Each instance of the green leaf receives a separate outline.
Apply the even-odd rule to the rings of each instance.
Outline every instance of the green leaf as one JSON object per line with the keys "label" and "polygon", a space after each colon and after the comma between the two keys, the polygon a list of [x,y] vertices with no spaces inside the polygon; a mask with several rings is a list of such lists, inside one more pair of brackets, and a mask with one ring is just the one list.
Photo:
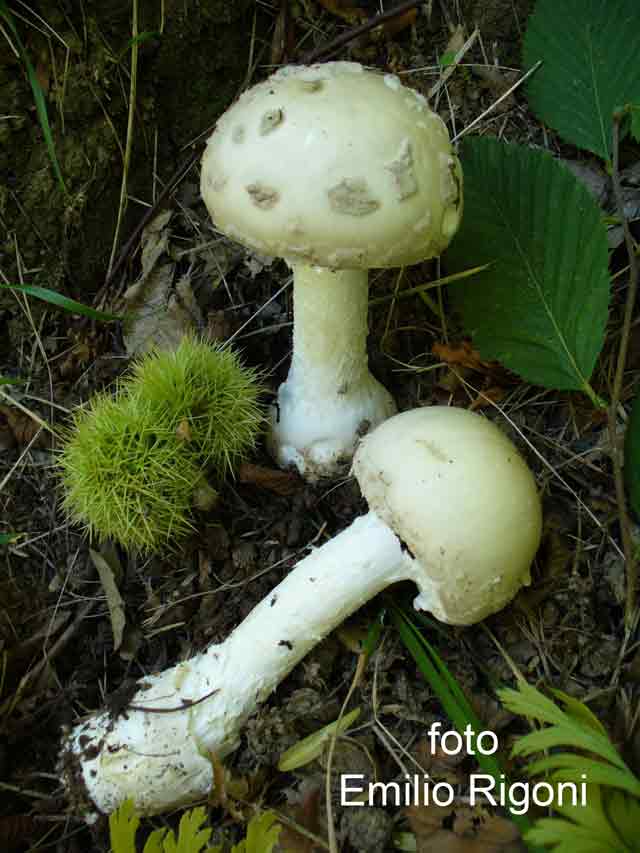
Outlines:
{"label": "green leaf", "polygon": [[[608,815],[608,804],[612,801],[609,793],[594,785],[587,788],[586,805],[569,803],[562,805],[554,805],[554,810],[562,817],[546,818],[537,821],[532,831],[526,834],[525,840],[552,845],[555,852],[578,853],[632,853],[636,847],[627,845],[620,833],[620,829]],[[620,816],[614,811],[616,821]],[[626,830],[624,823],[622,829]]]}
{"label": "green leaf", "polygon": [[[208,816],[204,807],[197,807],[184,812],[180,820],[177,840],[173,831],[162,828],[151,833],[145,844],[143,853],[203,853],[213,832],[209,827],[202,828]],[[120,852],[114,846],[114,853]]]}
{"label": "green leaf", "polygon": [[598,206],[585,187],[565,168],[544,151],[499,142],[494,139],[471,138],[462,145],[462,160],[465,177],[465,216],[447,255],[447,265],[454,271],[489,262],[492,266],[475,276],[472,284],[451,287],[451,294],[483,358],[498,360],[528,381],[559,390],[583,390],[598,405],[599,401],[588,383],[603,344],[610,293],[607,237]]}
{"label": "green leaf", "polygon": [[319,757],[335,732],[339,735],[347,731],[360,715],[360,709],[356,708],[340,719],[335,721],[312,733],[285,751],[281,756],[278,763],[278,769],[282,772],[287,772],[305,765]]}
{"label": "green leaf", "polygon": [[32,91],[38,119],[42,130],[50,161],[57,180],[62,191],[66,194],[66,187],[58,161],[55,149],[55,145],[49,122],[45,98],[36,73],[28,54],[23,44],[15,24],[14,18],[7,6],[5,0],[0,0],[0,17],[4,19],[13,36],[22,61],[26,69],[27,75]]}
{"label": "green leaf", "polygon": [[640,393],[634,399],[625,435],[624,454],[624,473],[627,490],[632,508],[636,515],[640,517]]}
{"label": "green leaf", "polygon": [[0,289],[7,289],[16,290],[47,302],[70,313],[80,314],[89,318],[106,322],[111,321],[122,320],[121,316],[94,310],[94,309],[56,292],[39,286],[0,283]]}
{"label": "green leaf", "polygon": [[207,818],[205,807],[197,807],[187,811],[182,815],[179,825],[178,838],[176,842],[174,833],[170,832],[163,841],[163,853],[201,853],[207,845],[212,833],[211,828],[202,828]]}
{"label": "green leaf", "polygon": [[630,850],[638,849],[638,832],[640,825],[640,800],[632,798],[619,791],[611,791],[605,799],[605,809],[611,824],[616,830],[618,834]]}
{"label": "green leaf", "polygon": [[126,45],[118,54],[116,58],[116,62],[119,63],[133,46],[149,41],[161,39],[163,34],[159,31],[153,30],[155,31],[145,31],[140,33],[136,36],[129,39]]}
{"label": "green leaf", "polygon": [[524,65],[529,69],[542,59],[542,66],[528,79],[527,90],[530,105],[539,118],[558,131],[565,141],[593,152],[609,162],[611,156],[611,133],[613,112],[620,103],[640,102],[639,13],[638,0],[539,0],[528,24],[524,42]]}
{"label": "green leaf", "polygon": [[453,64],[454,60],[455,60],[456,52],[452,50],[448,50],[440,56],[439,60],[439,64],[443,69]]}
{"label": "green leaf", "polygon": [[136,853],[135,836],[140,823],[140,818],[135,812],[133,800],[129,799],[124,801],[109,817],[110,840],[113,853]]}
{"label": "green leaf", "polygon": [[[628,774],[636,783],[640,795],[640,784],[626,766],[620,755],[611,742],[607,733],[583,703],[559,691],[553,691],[567,707],[565,711],[531,685],[521,680],[519,690],[503,689],[498,691],[498,696],[505,707],[511,711],[549,724],[548,726],[532,732],[519,738],[513,746],[513,754],[527,756],[547,749],[569,746],[593,753]],[[582,704],[580,711],[575,707]]]}
{"label": "green leaf", "polygon": [[265,811],[260,815],[253,816],[248,825],[246,838],[233,848],[232,853],[272,853],[282,828],[277,822],[277,815],[271,811]]}
{"label": "green leaf", "polygon": [[626,791],[636,796],[640,796],[640,785],[629,771],[617,768],[598,760],[591,759],[579,754],[569,753],[558,753],[530,763],[525,768],[528,776],[536,776],[553,771],[552,778],[554,782],[566,781],[579,783],[581,774],[585,774],[587,782],[597,785],[602,785]]}

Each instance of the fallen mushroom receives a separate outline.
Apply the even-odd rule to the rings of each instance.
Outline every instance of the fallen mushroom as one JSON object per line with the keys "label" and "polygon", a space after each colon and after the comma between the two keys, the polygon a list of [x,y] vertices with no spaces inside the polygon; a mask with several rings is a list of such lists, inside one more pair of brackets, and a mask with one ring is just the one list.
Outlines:
{"label": "fallen mushroom", "polygon": [[541,536],[541,507],[533,475],[511,442],[496,426],[478,414],[455,408],[429,407],[403,413],[386,420],[359,444],[353,468],[371,510],[326,544],[307,555],[222,643],[161,673],[143,678],[131,699],[121,703],[118,714],[107,710],[77,725],[63,744],[62,767],[68,790],[81,808],[110,812],[126,798],[132,798],[140,812],[155,813],[205,797],[213,784],[211,753],[221,759],[238,745],[242,726],[253,711],[312,648],[356,609],[391,583],[412,579],[420,589],[414,605],[451,624],[470,625],[503,607],[529,579],[529,570]]}
{"label": "fallen mushroom", "polygon": [[392,397],[369,372],[366,346],[367,330],[368,269],[409,265],[440,255],[457,230],[462,211],[462,181],[460,164],[453,151],[445,125],[420,94],[402,85],[397,77],[367,70],[357,63],[334,62],[308,67],[286,67],[244,93],[219,120],[202,159],[201,194],[217,228],[233,239],[261,253],[284,258],[294,272],[294,328],[291,366],[271,415],[270,452],[282,467],[295,466],[306,479],[337,475],[348,465],[359,436],[396,412]]}

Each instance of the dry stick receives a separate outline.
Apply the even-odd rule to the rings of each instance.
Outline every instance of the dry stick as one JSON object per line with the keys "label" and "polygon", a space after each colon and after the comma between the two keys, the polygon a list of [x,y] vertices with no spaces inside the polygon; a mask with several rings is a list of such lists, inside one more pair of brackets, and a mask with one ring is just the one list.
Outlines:
{"label": "dry stick", "polygon": [[94,300],[94,306],[101,304],[106,295],[107,290],[131,255],[141,233],[148,223],[156,216],[166,199],[178,186],[198,160],[202,151],[199,145],[179,167],[162,191],[153,205],[147,208],[122,250],[117,260],[109,272],[100,290]]}
{"label": "dry stick", "polygon": [[127,201],[127,186],[133,140],[133,135],[137,86],[138,48],[138,0],[133,0],[132,7],[132,34],[130,84],[127,127],[127,133],[119,204],[115,230],[109,264],[109,271],[112,267],[118,242],[122,220]]}
{"label": "dry stick", "polygon": [[333,808],[331,790],[332,768],[334,752],[338,737],[340,723],[353,694],[361,680],[370,656],[366,650],[359,655],[354,676],[346,696],[341,707],[329,745],[325,778],[325,801],[327,816],[327,825],[329,849],[330,853],[339,853],[337,843],[333,814]]}
{"label": "dry stick", "polygon": [[425,0],[409,0],[387,11],[371,18],[362,24],[347,31],[324,45],[318,47],[303,55],[300,61],[302,65],[315,62],[321,57],[325,57],[359,36],[380,25],[419,6]]}
{"label": "dry stick", "polygon": [[634,617],[637,580],[637,562],[635,558],[630,521],[628,513],[620,450],[617,432],[617,411],[620,401],[628,351],[633,314],[637,293],[639,272],[634,243],[624,209],[619,168],[619,146],[620,124],[624,116],[623,112],[616,112],[613,117],[612,140],[612,183],[617,212],[622,222],[625,244],[629,259],[629,279],[623,323],[610,404],[608,408],[608,425],[612,450],[615,488],[626,568],[626,579],[627,583],[625,611],[625,622],[628,630],[634,623]]}

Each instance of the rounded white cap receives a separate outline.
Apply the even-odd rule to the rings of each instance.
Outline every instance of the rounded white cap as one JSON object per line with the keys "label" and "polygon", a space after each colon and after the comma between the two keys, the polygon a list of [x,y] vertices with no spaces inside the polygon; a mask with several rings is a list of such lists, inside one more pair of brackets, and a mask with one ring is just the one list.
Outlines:
{"label": "rounded white cap", "polygon": [[534,477],[514,445],[496,425],[479,415],[462,409],[438,406],[410,410],[387,420],[361,441],[352,467],[370,507],[394,531],[414,559],[415,579],[420,591],[415,607],[431,611],[439,620],[460,625],[472,624],[505,606],[530,579],[530,567],[540,543],[542,524],[541,504]]}
{"label": "rounded white cap", "polygon": [[208,142],[202,163],[201,193],[215,225],[228,236],[261,253],[336,269],[401,266],[440,255],[457,230],[462,211],[462,175],[443,120],[429,108],[424,96],[402,85],[397,77],[367,70],[357,63],[333,62],[319,65],[286,67],[244,93],[220,119]]}

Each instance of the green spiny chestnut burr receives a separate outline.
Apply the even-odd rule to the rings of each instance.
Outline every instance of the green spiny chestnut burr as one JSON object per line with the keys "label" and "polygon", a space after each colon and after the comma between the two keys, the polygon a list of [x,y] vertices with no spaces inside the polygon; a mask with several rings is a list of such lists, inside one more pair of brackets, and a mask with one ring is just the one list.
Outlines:
{"label": "green spiny chestnut burr", "polygon": [[231,349],[222,345],[209,344],[192,337],[185,337],[175,351],[152,352],[134,365],[130,377],[124,380],[124,387],[130,395],[144,397],[155,411],[159,420],[175,429],[187,429],[189,440],[197,450],[203,463],[218,476],[231,473],[237,462],[253,449],[259,431],[265,420],[258,399],[262,390],[258,373],[241,365],[238,355]]}
{"label": "green spiny chestnut burr", "polygon": [[263,418],[258,400],[262,388],[257,373],[241,366],[237,354],[222,346],[213,346],[193,338],[186,338],[175,351],[148,353],[118,385],[115,395],[98,394],[74,415],[72,428],[68,431],[58,463],[64,492],[63,507],[71,521],[81,524],[97,540],[112,538],[134,551],[148,554],[162,547],[172,547],[192,530],[192,510],[203,490],[212,493],[206,477],[219,481],[254,446]]}

